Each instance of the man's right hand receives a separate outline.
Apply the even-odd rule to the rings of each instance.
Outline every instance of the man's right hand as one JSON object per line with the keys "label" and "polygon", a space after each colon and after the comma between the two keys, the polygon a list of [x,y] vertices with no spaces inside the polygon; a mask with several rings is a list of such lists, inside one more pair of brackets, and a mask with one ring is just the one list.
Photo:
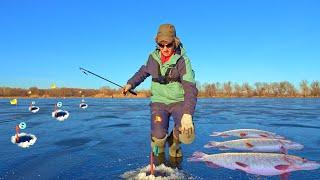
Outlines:
{"label": "man's right hand", "polygon": [[125,96],[126,95],[128,91],[132,88],[132,85],[130,84],[128,84],[124,86],[122,90],[122,92]]}

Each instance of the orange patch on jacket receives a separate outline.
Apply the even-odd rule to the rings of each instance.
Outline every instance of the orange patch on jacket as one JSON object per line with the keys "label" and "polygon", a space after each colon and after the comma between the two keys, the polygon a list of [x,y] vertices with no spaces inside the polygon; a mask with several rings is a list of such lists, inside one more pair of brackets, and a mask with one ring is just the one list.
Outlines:
{"label": "orange patch on jacket", "polygon": [[154,122],[158,123],[156,122],[160,123],[162,120],[163,119],[159,116],[155,116],[154,121]]}

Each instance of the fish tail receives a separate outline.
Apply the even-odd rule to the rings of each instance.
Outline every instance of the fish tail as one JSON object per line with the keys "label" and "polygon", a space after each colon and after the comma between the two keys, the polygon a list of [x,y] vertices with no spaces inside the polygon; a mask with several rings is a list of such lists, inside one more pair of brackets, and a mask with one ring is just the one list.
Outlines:
{"label": "fish tail", "polygon": [[206,154],[202,152],[196,151],[198,152],[194,152],[192,156],[193,157],[188,158],[188,161],[195,162],[204,161],[204,158],[203,157],[207,155],[208,154]]}
{"label": "fish tail", "polygon": [[219,142],[213,141],[211,141],[207,144],[203,146],[206,148],[215,148],[219,147]]}
{"label": "fish tail", "polygon": [[214,132],[209,136],[220,136],[221,134],[221,132]]}

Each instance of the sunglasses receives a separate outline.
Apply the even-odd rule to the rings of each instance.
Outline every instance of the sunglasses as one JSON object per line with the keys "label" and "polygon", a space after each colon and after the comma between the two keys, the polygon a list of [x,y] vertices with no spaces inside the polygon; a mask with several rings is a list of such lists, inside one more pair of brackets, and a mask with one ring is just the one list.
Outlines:
{"label": "sunglasses", "polygon": [[173,42],[166,45],[158,43],[158,46],[161,48],[167,47],[168,48],[172,48],[173,47],[173,43]]}

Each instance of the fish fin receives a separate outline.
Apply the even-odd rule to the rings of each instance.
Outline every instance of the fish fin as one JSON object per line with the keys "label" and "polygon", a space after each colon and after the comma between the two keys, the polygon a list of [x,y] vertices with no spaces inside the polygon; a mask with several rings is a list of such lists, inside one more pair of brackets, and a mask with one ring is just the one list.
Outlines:
{"label": "fish fin", "polygon": [[204,152],[200,152],[196,151],[198,152],[194,152],[192,156],[193,157],[188,158],[188,161],[195,162],[204,161],[203,157],[207,155],[208,154],[202,153]]}
{"label": "fish fin", "polygon": [[207,144],[203,146],[206,148],[218,148],[220,150],[228,150],[231,149],[225,146],[221,145],[220,146],[220,142],[211,141]]}
{"label": "fish fin", "polygon": [[247,164],[239,162],[235,162],[236,164],[244,168],[247,168],[249,166]]}
{"label": "fish fin", "polygon": [[269,136],[265,134],[260,134],[259,133],[260,137],[267,138]]}
{"label": "fish fin", "polygon": [[274,166],[275,169],[280,170],[284,170],[288,169],[289,165],[285,165],[281,164],[281,165]]}
{"label": "fish fin", "polygon": [[280,180],[289,180],[289,175],[291,174],[287,173],[282,173],[284,174],[280,174]]}
{"label": "fish fin", "polygon": [[221,132],[214,132],[209,136],[220,136]]}
{"label": "fish fin", "polygon": [[211,141],[203,147],[208,148],[215,148],[219,147],[219,142]]}
{"label": "fish fin", "polygon": [[284,147],[282,146],[281,145],[280,152],[284,154],[288,154],[288,150]]}
{"label": "fish fin", "polygon": [[242,137],[246,137],[247,135],[247,133],[243,132],[241,132],[240,135]]}
{"label": "fish fin", "polygon": [[253,148],[255,146],[253,145],[249,142],[247,142],[245,143],[246,147],[251,148]]}
{"label": "fish fin", "polygon": [[218,146],[219,150],[229,150],[231,149],[225,146],[219,146],[219,148]]}
{"label": "fish fin", "polygon": [[205,162],[205,163],[208,167],[215,168],[220,168],[220,166],[212,162],[208,161]]}
{"label": "fish fin", "polygon": [[231,136],[227,134],[223,134],[219,136],[223,137],[221,138],[227,138]]}
{"label": "fish fin", "polygon": [[[274,133],[274,135],[273,133],[271,138],[274,139],[278,139],[285,140],[287,139],[285,137],[278,135]],[[291,140],[286,140],[288,141],[289,141]]]}

